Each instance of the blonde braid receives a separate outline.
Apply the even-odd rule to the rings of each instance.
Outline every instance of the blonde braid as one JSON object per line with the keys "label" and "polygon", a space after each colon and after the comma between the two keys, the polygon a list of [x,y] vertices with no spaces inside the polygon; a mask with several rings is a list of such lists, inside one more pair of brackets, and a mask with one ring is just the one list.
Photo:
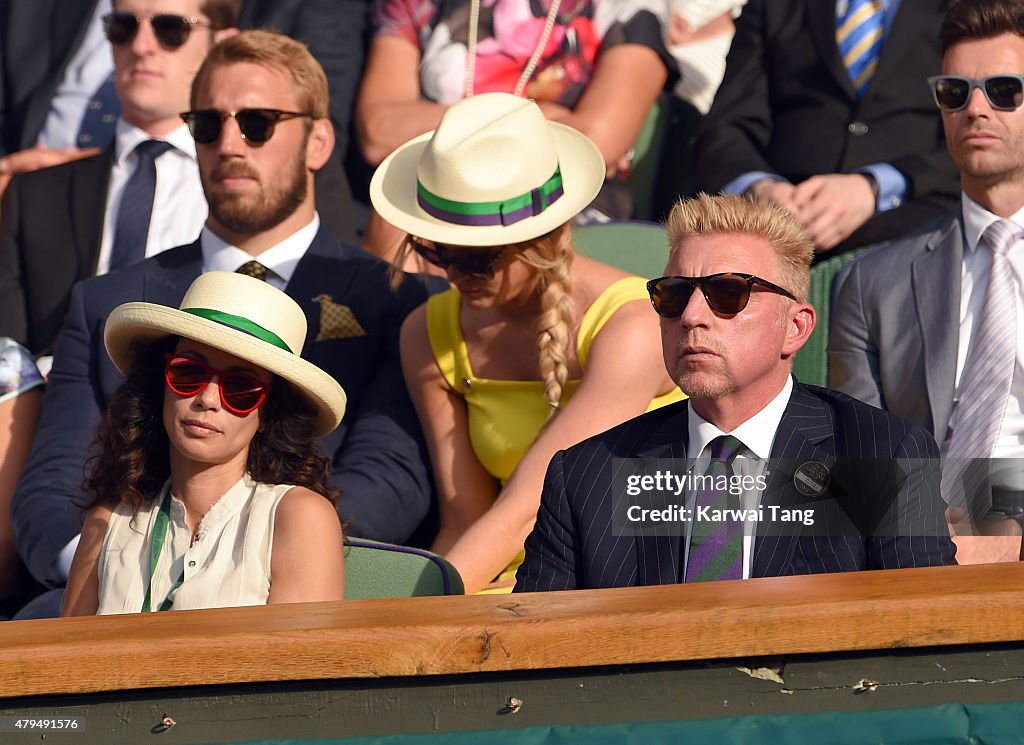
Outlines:
{"label": "blonde braid", "polygon": [[545,395],[552,415],[557,412],[564,387],[568,378],[568,361],[572,331],[576,324],[576,308],[573,298],[572,263],[574,256],[569,225],[564,225],[554,231],[525,245],[521,257],[523,261],[538,270],[542,310],[535,324],[540,373],[545,389]]}

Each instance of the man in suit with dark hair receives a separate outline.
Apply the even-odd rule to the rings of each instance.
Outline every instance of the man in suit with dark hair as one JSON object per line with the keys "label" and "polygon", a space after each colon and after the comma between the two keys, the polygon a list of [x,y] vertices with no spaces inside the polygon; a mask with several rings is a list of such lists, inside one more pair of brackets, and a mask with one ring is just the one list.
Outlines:
{"label": "man in suit with dark hair", "polygon": [[742,194],[762,203],[777,203],[791,211],[808,231],[818,251],[852,248],[900,236],[952,209],[956,191],[956,174],[943,145],[941,128],[922,80],[935,72],[936,31],[949,0],[750,0],[737,20],[723,81],[700,131],[695,169],[697,187],[703,191]]}
{"label": "man in suit with dark hair", "polygon": [[[79,498],[91,433],[121,378],[103,348],[104,319],[117,304],[139,299],[177,307],[188,286],[202,271],[238,271],[265,279],[290,294],[307,314],[309,333],[301,355],[338,379],[348,395],[348,411],[341,426],[319,441],[333,464],[332,483],[343,492],[337,507],[350,534],[401,543],[414,531],[428,510],[430,499],[428,472],[419,426],[401,376],[397,338],[404,315],[425,300],[424,286],[409,277],[395,291],[389,286],[387,265],[356,248],[338,243],[324,228],[315,209],[314,175],[329,157],[335,139],[328,115],[327,82],[322,70],[301,43],[271,32],[247,31],[214,46],[197,75],[188,119],[196,144],[204,191],[211,207],[208,219],[197,242],[170,250],[117,272],[80,283],[73,290],[70,311],[58,342],[33,449],[13,502],[12,513],[17,549],[35,579],[51,587],[62,587],[82,523],[72,503]],[[58,590],[22,612],[32,617],[55,613]]]}
{"label": "man in suit with dark hair", "polygon": [[[931,432],[951,463],[965,459],[1024,458],[1024,346],[1019,341],[1024,322],[1021,282],[1024,265],[1024,89],[1020,75],[1024,68],[1024,5],[1014,0],[963,0],[951,8],[941,27],[942,74],[929,80],[943,122],[948,150],[960,171],[961,205],[959,210],[885,249],[854,261],[837,297],[831,321],[828,379],[833,387],[910,420]],[[993,502],[984,493],[972,516],[983,533],[1012,535],[995,538],[956,537],[963,562],[1017,560],[1021,549],[1021,528],[1015,520],[981,520]],[[1004,486],[1021,489],[1015,478]]]}
{"label": "man in suit with dark hair", "polygon": [[[791,377],[791,360],[815,327],[815,309],[806,302],[813,246],[791,215],[780,207],[756,205],[738,196],[699,197],[676,205],[667,221],[671,252],[665,277],[650,282],[652,302],[662,318],[663,351],[667,368],[689,400],[648,413],[557,454],[549,466],[535,528],[526,542],[526,558],[517,575],[517,591],[625,586],[948,564],[955,554],[944,521],[937,471],[928,467],[939,457],[935,443],[924,430],[844,395],[798,383]],[[700,477],[739,476],[733,469],[744,468],[746,501],[730,505],[731,487],[700,485],[676,493],[675,531],[661,523],[635,526],[641,502],[627,503],[622,465],[660,458],[691,459]],[[801,503],[816,526],[791,521]],[[742,517],[736,510],[760,510],[768,517]]]}

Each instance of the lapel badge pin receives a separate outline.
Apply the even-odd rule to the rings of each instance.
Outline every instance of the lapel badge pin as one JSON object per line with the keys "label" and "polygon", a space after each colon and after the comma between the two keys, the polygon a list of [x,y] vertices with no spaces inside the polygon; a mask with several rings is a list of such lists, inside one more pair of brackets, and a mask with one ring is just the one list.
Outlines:
{"label": "lapel badge pin", "polygon": [[796,489],[800,494],[809,497],[817,497],[823,494],[828,487],[830,476],[829,470],[823,463],[816,461],[807,461],[799,466],[794,473],[793,482]]}

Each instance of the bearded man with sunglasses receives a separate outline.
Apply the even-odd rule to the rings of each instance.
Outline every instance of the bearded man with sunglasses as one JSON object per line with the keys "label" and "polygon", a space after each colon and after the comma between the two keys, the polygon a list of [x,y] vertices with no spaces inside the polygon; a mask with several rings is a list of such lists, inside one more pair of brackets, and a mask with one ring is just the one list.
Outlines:
{"label": "bearded man with sunglasses", "polygon": [[[1011,465],[1024,455],[1024,346],[1021,342],[1024,317],[1021,284],[1024,267],[1024,34],[1024,4],[1011,0],[963,0],[949,10],[941,27],[942,73],[927,80],[943,122],[948,149],[960,172],[962,195],[960,210],[877,253],[855,260],[838,295],[832,318],[829,351],[830,385],[910,420],[931,431],[951,464],[968,459],[999,459],[992,466]],[[986,537],[957,536],[962,562],[1017,560],[1021,550],[1021,528],[1016,521],[998,519],[1006,511],[997,494],[1004,488],[1021,489],[1016,476],[1003,484],[996,466],[989,490],[975,491],[979,501],[969,506],[974,528]]]}
{"label": "bearded man with sunglasses", "polygon": [[[816,311],[806,302],[813,245],[793,217],[781,207],[756,205],[736,196],[702,196],[676,205],[667,222],[671,251],[665,276],[648,282],[653,307],[660,316],[665,367],[690,400],[650,412],[556,454],[548,469],[536,524],[526,543],[526,558],[517,575],[516,591],[582,589],[950,564],[954,562],[939,495],[936,444],[924,430],[842,394],[798,383],[791,375],[791,359],[813,331]],[[719,466],[729,479],[744,474],[742,507],[723,508],[734,488],[706,489],[700,479]],[[799,505],[802,522],[792,518]]]}
{"label": "bearded man with sunglasses", "polygon": [[[102,346],[106,318],[119,303],[142,301],[177,307],[190,283],[206,270],[237,271],[261,278],[289,294],[305,312],[309,331],[300,355],[337,379],[348,395],[347,415],[340,426],[319,441],[332,462],[332,483],[343,492],[337,507],[350,534],[394,542],[406,541],[427,513],[431,495],[422,436],[402,378],[398,353],[398,335],[403,318],[427,297],[422,284],[410,278],[391,289],[386,264],[356,248],[339,243],[328,232],[315,209],[314,175],[328,160],[334,141],[328,110],[327,80],[321,67],[300,42],[267,31],[245,31],[214,46],[196,76],[188,111],[180,114],[195,140],[201,178],[211,211],[198,241],[75,286],[68,317],[59,339],[36,439],[12,507],[17,549],[37,581],[52,587],[62,586],[81,524],[69,504],[79,496],[91,430],[122,379]],[[53,614],[56,590],[18,617]]]}

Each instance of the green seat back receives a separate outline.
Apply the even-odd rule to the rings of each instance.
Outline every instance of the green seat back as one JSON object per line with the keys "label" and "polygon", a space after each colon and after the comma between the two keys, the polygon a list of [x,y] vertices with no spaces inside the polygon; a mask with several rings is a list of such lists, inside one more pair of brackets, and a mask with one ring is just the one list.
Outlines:
{"label": "green seat back", "polygon": [[578,254],[603,262],[648,279],[663,276],[668,256],[667,236],[663,227],[656,223],[641,221],[614,221],[606,223],[594,224],[574,228],[572,235],[574,247]]}
{"label": "green seat back", "polygon": [[828,369],[827,348],[832,300],[838,288],[834,286],[836,278],[845,266],[862,253],[878,246],[866,246],[834,256],[818,263],[811,268],[811,274],[808,300],[817,310],[817,321],[816,326],[807,342],[795,355],[792,370],[797,379],[804,384],[823,386],[827,385]]}
{"label": "green seat back", "polygon": [[464,586],[456,569],[443,558],[428,551],[358,538],[345,538],[345,599],[387,598],[444,595],[460,595],[464,593]]}
{"label": "green seat back", "polygon": [[665,118],[666,108],[659,97],[654,103],[633,145],[633,157],[628,178],[634,201],[633,217],[648,220],[657,218],[653,213],[654,192],[656,181],[659,171],[661,144],[664,138]]}

